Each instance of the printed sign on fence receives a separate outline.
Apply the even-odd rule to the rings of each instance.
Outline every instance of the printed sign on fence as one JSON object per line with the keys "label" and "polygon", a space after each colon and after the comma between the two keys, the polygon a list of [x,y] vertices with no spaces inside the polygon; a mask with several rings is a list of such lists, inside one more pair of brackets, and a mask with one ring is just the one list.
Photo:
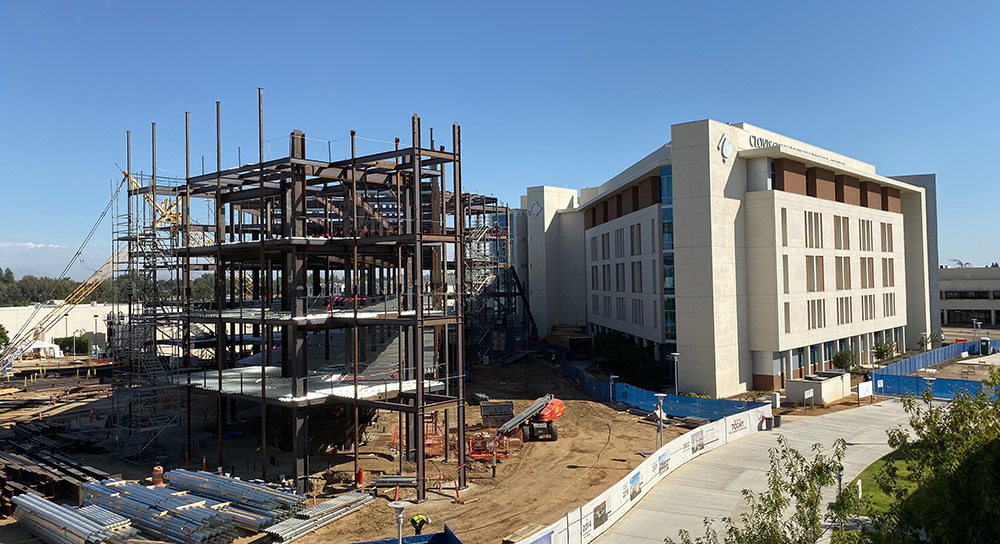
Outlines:
{"label": "printed sign on fence", "polygon": [[879,379],[877,382],[877,386],[879,390],[882,390],[884,388],[882,379]]}
{"label": "printed sign on fence", "polygon": [[858,384],[858,394],[859,398],[869,397],[873,395],[873,381],[866,381]]}
{"label": "printed sign on fence", "polygon": [[808,399],[813,398],[814,392],[812,389],[809,389],[804,391],[804,395],[803,397],[804,399]]}

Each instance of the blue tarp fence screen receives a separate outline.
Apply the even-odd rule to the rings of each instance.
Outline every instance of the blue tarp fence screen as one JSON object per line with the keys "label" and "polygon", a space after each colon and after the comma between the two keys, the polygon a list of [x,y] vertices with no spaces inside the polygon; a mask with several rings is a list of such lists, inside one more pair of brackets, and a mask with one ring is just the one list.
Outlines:
{"label": "blue tarp fence screen", "polygon": [[[927,378],[907,375],[927,367],[958,357],[964,352],[968,352],[970,356],[979,355],[979,344],[975,342],[968,342],[955,344],[919,354],[889,365],[873,373],[873,380],[877,394],[921,396],[930,385]],[[935,398],[953,398],[958,391],[964,390],[973,395],[981,390],[988,392],[988,388],[978,381],[947,379],[934,379],[932,392]],[[1000,349],[1000,340],[990,341],[991,348]],[[880,380],[883,388],[877,387]],[[994,397],[998,394],[994,390]]]}
{"label": "blue tarp fence screen", "polygon": [[[663,399],[663,409],[666,414],[677,417],[698,417],[711,420],[717,420],[750,409],[768,405],[761,402],[709,399],[672,395],[665,395]],[[599,400],[609,400],[612,394],[610,382],[599,380],[564,359],[562,363],[562,373],[572,381],[590,397]],[[651,412],[655,411],[657,403],[656,393],[624,383],[614,382],[614,401],[628,405],[632,407]]]}

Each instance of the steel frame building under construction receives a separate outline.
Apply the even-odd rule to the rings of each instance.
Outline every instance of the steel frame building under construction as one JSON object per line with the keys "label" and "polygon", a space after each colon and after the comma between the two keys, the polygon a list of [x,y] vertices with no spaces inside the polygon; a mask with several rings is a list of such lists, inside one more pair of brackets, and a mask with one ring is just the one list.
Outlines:
{"label": "steel frame building under construction", "polygon": [[[458,485],[465,487],[465,394],[466,354],[504,356],[516,346],[493,339],[488,331],[503,329],[508,320],[499,314],[524,310],[511,279],[508,208],[496,199],[462,192],[461,136],[458,124],[452,126],[451,149],[423,144],[419,116],[413,115],[411,145],[369,155],[356,154],[356,132],[351,132],[351,156],[340,160],[307,158],[305,134],[292,131],[287,156],[266,161],[261,107],[258,162],[222,169],[220,107],[217,102],[217,170],[191,176],[188,142],[185,179],[157,178],[154,124],[151,174],[133,174],[129,147],[129,196],[114,237],[127,261],[116,267],[129,311],[109,319],[109,332],[121,365],[115,380],[117,453],[120,458],[140,463],[155,456],[163,431],[185,427],[187,463],[195,462],[192,440],[192,397],[201,396],[215,399],[219,466],[227,459],[223,439],[237,401],[259,403],[261,476],[267,478],[268,448],[277,445],[294,453],[293,473],[299,492],[308,491],[310,437],[329,423],[311,416],[341,405],[350,420],[345,440],[334,443],[352,448],[357,471],[359,434],[376,410],[398,412],[401,450],[416,463],[417,500],[425,498],[425,449],[425,418],[438,411],[455,414]],[[208,271],[214,272],[214,300],[196,300],[191,288],[194,278]],[[210,207],[207,219],[195,219],[199,199]],[[376,346],[389,343],[399,349],[373,354]],[[341,338],[342,354],[331,337]],[[190,123],[185,117],[187,143]]]}

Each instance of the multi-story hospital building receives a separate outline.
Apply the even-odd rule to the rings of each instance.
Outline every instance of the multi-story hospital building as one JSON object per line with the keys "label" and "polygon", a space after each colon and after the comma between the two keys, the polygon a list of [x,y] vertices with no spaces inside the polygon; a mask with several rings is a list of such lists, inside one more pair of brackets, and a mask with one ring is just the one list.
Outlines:
{"label": "multi-story hospital building", "polygon": [[891,342],[896,350],[916,346],[921,334],[938,330],[937,254],[933,175],[887,177],[877,174],[875,166],[744,123],[730,124],[706,120],[672,125],[672,140],[600,186],[579,190],[545,186],[529,187],[515,218],[515,257],[541,335],[561,324],[586,325],[593,334],[617,330],[651,349],[675,376],[679,390],[725,396],[748,390],[768,390],[783,387],[784,380],[830,367],[833,354],[850,346],[864,363],[877,342]]}

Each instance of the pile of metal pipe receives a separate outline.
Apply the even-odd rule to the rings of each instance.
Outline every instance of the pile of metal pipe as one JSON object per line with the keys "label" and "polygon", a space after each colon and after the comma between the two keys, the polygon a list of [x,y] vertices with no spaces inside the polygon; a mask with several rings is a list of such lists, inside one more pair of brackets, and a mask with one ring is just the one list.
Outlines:
{"label": "pile of metal pipe", "polygon": [[105,528],[99,523],[87,518],[72,508],[56,504],[36,495],[28,493],[11,498],[12,502],[17,505],[14,515],[20,525],[36,536],[49,544],[120,544],[124,542],[123,537]]}
{"label": "pile of metal pipe", "polygon": [[164,473],[170,487],[186,490],[204,496],[235,503],[241,508],[256,512],[284,512],[290,514],[302,509],[305,505],[306,497],[274,490],[265,486],[253,484],[240,480],[207,472],[176,469]]}
{"label": "pile of metal pipe", "polygon": [[270,536],[277,542],[288,542],[306,535],[355,511],[374,500],[373,496],[367,493],[359,492],[352,492],[324,502],[296,513],[295,518],[288,519],[267,528],[264,532]]}
{"label": "pile of metal pipe", "polygon": [[130,520],[113,512],[95,505],[81,507],[76,509],[77,513],[101,526],[106,530],[127,537],[133,536],[139,531],[132,527]]}
{"label": "pile of metal pipe", "polygon": [[129,518],[143,532],[162,540],[178,543],[227,544],[237,537],[236,524],[231,515],[221,510],[220,504],[208,504],[205,498],[161,487],[146,487],[121,480],[106,480],[100,483],[89,483],[83,485],[85,496],[84,501],[85,505],[96,505]]}

